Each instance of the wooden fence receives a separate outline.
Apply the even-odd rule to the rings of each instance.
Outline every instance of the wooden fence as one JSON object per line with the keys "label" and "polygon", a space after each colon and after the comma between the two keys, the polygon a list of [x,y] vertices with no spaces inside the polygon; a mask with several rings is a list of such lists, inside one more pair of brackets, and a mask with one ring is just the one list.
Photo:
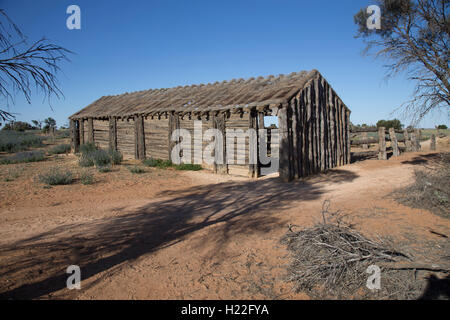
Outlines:
{"label": "wooden fence", "polygon": [[[420,142],[421,138],[421,131],[418,129],[413,129],[397,130],[393,128],[387,130],[383,127],[378,128],[352,128],[350,136],[351,140],[351,146],[362,146],[362,149],[369,149],[369,144],[378,144],[378,150],[374,151],[352,152],[352,157],[358,158],[359,157],[363,157],[378,156],[378,160],[387,160],[387,152],[389,148],[393,156],[399,156],[401,152],[408,152],[419,151],[421,148]],[[369,138],[367,133],[377,133],[377,138]],[[390,146],[388,149],[386,142],[391,141]],[[401,136],[399,138],[397,134]]]}

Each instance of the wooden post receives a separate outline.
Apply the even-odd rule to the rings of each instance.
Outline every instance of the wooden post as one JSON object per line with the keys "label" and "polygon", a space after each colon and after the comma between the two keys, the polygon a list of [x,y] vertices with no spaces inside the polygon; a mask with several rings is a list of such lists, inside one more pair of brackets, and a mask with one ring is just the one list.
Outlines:
{"label": "wooden post", "polygon": [[408,152],[412,151],[412,147],[410,138],[409,137],[408,130],[406,129],[405,128],[403,132],[405,143],[406,151]]}
{"label": "wooden post", "polygon": [[[221,132],[223,144],[222,145],[222,149],[218,151],[223,153],[222,154],[220,158],[219,154],[215,154],[215,156],[214,171],[219,174],[228,174],[228,168],[226,156],[226,131],[225,123],[226,113],[224,112],[220,112],[220,113],[216,115],[214,113],[212,119],[214,128]],[[222,160],[222,164],[218,163],[218,159]],[[216,140],[217,142],[217,137]]]}
{"label": "wooden post", "polygon": [[109,120],[109,148],[112,150],[117,150],[117,122],[115,117],[110,117]]}
{"label": "wooden post", "polygon": [[259,158],[258,153],[258,139],[257,141],[258,133],[257,135],[258,130],[258,126],[257,121],[258,121],[256,109],[251,109],[249,112],[249,166],[249,170],[248,174],[249,178],[257,178],[258,174],[258,162]]}
{"label": "wooden post", "polygon": [[79,122],[80,139],[80,144],[84,144],[85,142],[84,125],[84,119],[80,119]]}
{"label": "wooden post", "polygon": [[346,141],[347,145],[346,147],[347,151],[347,160],[346,164],[350,164],[351,162],[351,150],[350,131],[350,115],[351,113],[348,109],[346,112],[346,133],[347,137]]}
{"label": "wooden post", "polygon": [[136,159],[142,160],[145,159],[146,154],[145,147],[145,137],[144,128],[143,117],[141,116],[136,116],[134,117],[135,123],[135,131],[136,151]]}
{"label": "wooden post", "polygon": [[434,151],[435,149],[436,151],[436,135],[434,134],[432,134],[431,137],[430,150]]}
{"label": "wooden post", "polygon": [[[264,117],[264,112],[259,112],[258,115],[258,129],[257,133],[258,137],[258,146],[262,146],[261,145],[261,140],[259,135],[259,131],[261,130],[265,130]],[[261,163],[259,155],[260,149],[259,151],[259,147],[258,148],[258,158],[257,175],[258,177],[261,176]],[[267,147],[267,141],[266,142],[266,150],[268,150]],[[266,139],[267,139],[267,135],[266,134]]]}
{"label": "wooden post", "polygon": [[88,118],[88,142],[93,143],[94,143],[94,133],[93,122],[93,118]]}
{"label": "wooden post", "polygon": [[[367,132],[363,132],[362,135],[362,140],[364,141],[368,140],[368,136]],[[368,144],[364,144],[363,143],[362,148],[366,150],[369,149],[369,145]]]}
{"label": "wooden post", "polygon": [[389,131],[390,138],[391,142],[391,146],[393,151],[393,156],[396,157],[400,155],[400,153],[398,147],[398,143],[396,134],[394,128],[390,128]]}
{"label": "wooden post", "polygon": [[71,141],[72,149],[74,153],[78,153],[79,151],[79,127],[79,121],[77,120],[70,120],[70,125],[71,131],[70,129],[71,135]]}
{"label": "wooden post", "polygon": [[378,130],[379,142],[379,148],[378,159],[381,160],[387,160],[386,145],[385,133],[385,129],[384,127],[380,127]]}
{"label": "wooden post", "polygon": [[282,180],[286,182],[292,180],[290,169],[289,152],[290,154],[289,145],[290,145],[289,140],[288,124],[287,113],[287,109],[286,105],[282,105],[284,106],[278,110],[279,135],[280,139],[279,148],[279,175]]}
{"label": "wooden post", "polygon": [[416,143],[416,151],[420,151],[421,150],[421,146],[420,142],[421,138],[421,131],[420,129],[416,129],[415,131]]}
{"label": "wooden post", "polygon": [[418,151],[417,146],[417,142],[415,132],[411,132],[410,135],[410,139],[411,149],[413,152]]}
{"label": "wooden post", "polygon": [[176,144],[177,142],[171,140],[173,131],[180,128],[180,122],[179,115],[172,112],[168,114],[169,123],[168,134],[168,151],[169,159],[172,159],[171,154],[172,150]]}

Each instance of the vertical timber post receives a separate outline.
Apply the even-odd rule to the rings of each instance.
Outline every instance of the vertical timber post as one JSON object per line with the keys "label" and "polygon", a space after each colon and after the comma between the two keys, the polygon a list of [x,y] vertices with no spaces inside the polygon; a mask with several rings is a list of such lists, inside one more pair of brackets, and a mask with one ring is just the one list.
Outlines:
{"label": "vertical timber post", "polygon": [[84,124],[84,119],[80,119],[79,122],[80,139],[80,145],[84,144],[85,142]]}
{"label": "vertical timber post", "polygon": [[80,135],[79,134],[79,121],[77,120],[70,120],[71,134],[71,139],[72,149],[74,153],[78,153],[79,151],[79,144],[80,146],[79,139]]}
{"label": "vertical timber post", "polygon": [[410,139],[411,149],[413,152],[418,151],[417,146],[417,144],[416,135],[414,131],[410,133]]}
{"label": "vertical timber post", "polygon": [[412,150],[411,142],[409,136],[407,128],[406,130],[405,128],[403,132],[405,144],[406,149],[406,153],[407,152],[413,151]]}
{"label": "vertical timber post", "polygon": [[145,143],[145,134],[144,129],[143,116],[140,115],[135,117],[135,123],[137,131],[137,151],[138,159],[140,160],[144,160],[146,156]]}
{"label": "vertical timber post", "polygon": [[430,150],[435,151],[436,149],[436,135],[434,134],[432,134],[431,137]]}
{"label": "vertical timber post", "polygon": [[255,108],[249,109],[249,169],[248,176],[251,178],[257,178],[258,176],[258,137],[258,126],[257,122],[258,120],[257,116],[257,112]]}
{"label": "vertical timber post", "polygon": [[115,117],[109,117],[109,148],[112,150],[117,150],[117,122]]}
{"label": "vertical timber post", "polygon": [[289,145],[290,147],[289,136],[288,124],[287,113],[287,107],[285,103],[278,111],[279,133],[279,140],[280,138],[279,147],[279,176],[283,181],[287,182],[292,180],[290,169],[290,154]]}
{"label": "vertical timber post", "polygon": [[379,148],[378,159],[381,160],[387,160],[386,146],[385,127],[380,127],[378,130],[379,144]]}
{"label": "vertical timber post", "polygon": [[421,146],[420,142],[421,138],[421,131],[420,129],[416,129],[415,131],[416,143],[416,151],[420,151],[421,150]]}
{"label": "vertical timber post", "polygon": [[397,135],[396,137],[395,129],[391,127],[389,130],[389,134],[391,142],[391,146],[393,151],[393,156],[396,157],[400,155],[399,149],[398,146]]}
{"label": "vertical timber post", "polygon": [[93,118],[88,118],[88,142],[93,143],[94,143],[94,131],[93,122]]}
{"label": "vertical timber post", "polygon": [[[226,139],[225,122],[226,112],[220,112],[217,114],[213,114],[213,125],[217,132],[222,135],[222,146],[219,145],[216,149],[214,150],[219,152],[215,154],[215,158],[214,169],[215,173],[222,174],[228,174],[228,168],[226,154]],[[216,136],[215,142],[216,140],[216,144],[218,140]]]}

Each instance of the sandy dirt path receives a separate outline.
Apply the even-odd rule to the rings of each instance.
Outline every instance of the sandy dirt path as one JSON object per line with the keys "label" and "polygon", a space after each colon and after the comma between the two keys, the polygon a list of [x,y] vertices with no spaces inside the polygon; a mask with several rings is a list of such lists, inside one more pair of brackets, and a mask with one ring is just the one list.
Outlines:
{"label": "sandy dirt path", "polygon": [[[450,236],[450,224],[448,220],[424,210],[408,208],[394,201],[390,195],[393,190],[411,183],[413,171],[433,159],[433,152],[409,153],[387,161],[369,160],[348,165],[302,181],[283,183],[271,177],[251,181],[245,178],[216,176],[207,172],[167,172],[158,169],[140,177],[130,175],[122,179],[109,176],[91,186],[71,185],[45,189],[23,181],[0,185],[0,296],[4,298],[137,299],[307,299],[308,295],[293,292],[290,284],[283,281],[289,254],[279,240],[287,231],[289,225],[299,228],[310,226],[320,220],[322,203],[329,198],[332,209],[345,211],[358,230],[369,236],[390,235],[400,242],[415,239],[418,243],[437,237],[430,230]],[[80,265],[82,274],[82,289],[69,291],[66,287],[66,267],[73,264]]]}

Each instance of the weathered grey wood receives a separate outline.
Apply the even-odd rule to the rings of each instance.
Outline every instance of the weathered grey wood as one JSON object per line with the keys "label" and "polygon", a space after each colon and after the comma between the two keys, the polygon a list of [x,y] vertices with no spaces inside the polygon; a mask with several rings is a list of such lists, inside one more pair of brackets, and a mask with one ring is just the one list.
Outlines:
{"label": "weathered grey wood", "polygon": [[420,144],[421,138],[421,130],[419,129],[415,129],[414,134],[415,132],[416,142],[416,151],[420,151],[421,149],[421,142]]}
{"label": "weathered grey wood", "polygon": [[351,153],[350,134],[350,110],[347,110],[346,113],[346,134],[347,140],[346,138],[347,148],[346,146],[347,152],[347,160],[346,164],[350,164],[351,162]]}
{"label": "weathered grey wood", "polygon": [[[257,123],[258,119],[257,110],[255,109],[251,109],[249,113],[248,126],[249,129],[253,129],[254,131],[251,131],[249,139],[249,149],[248,147],[249,153],[249,169],[248,176],[251,178],[258,178],[258,148],[257,137],[258,125]],[[254,154],[252,159],[251,154],[255,152],[256,150],[256,154]],[[252,164],[251,160],[254,160]],[[255,132],[255,134],[251,133]]]}
{"label": "weathered grey wood", "polygon": [[79,122],[80,139],[80,144],[84,144],[85,143],[85,139],[84,124],[84,120],[82,119],[80,119]]}
{"label": "weathered grey wood", "polygon": [[88,142],[93,143],[94,143],[94,131],[93,122],[93,118],[88,118]]}
{"label": "weathered grey wood", "polygon": [[219,157],[218,153],[217,155],[215,154],[216,159],[215,163],[215,167],[214,169],[216,173],[223,174],[228,174],[228,167],[226,155],[226,113],[221,111],[218,115],[214,115],[213,118],[213,124],[214,128],[221,132],[223,138],[222,159],[222,164],[217,163],[217,160]]}
{"label": "weathered grey wood", "polygon": [[379,145],[378,159],[381,160],[387,160],[386,144],[385,135],[385,129],[384,127],[380,127],[378,131]]}
{"label": "weathered grey wood", "polygon": [[135,127],[136,151],[136,159],[142,160],[145,159],[146,155],[145,146],[145,136],[143,118],[142,116],[135,116],[134,120],[135,122]]}
{"label": "weathered grey wood", "polygon": [[410,135],[411,151],[415,152],[418,151],[416,135],[415,132],[411,132]]}
{"label": "weathered grey wood", "polygon": [[280,138],[279,153],[279,175],[282,180],[286,182],[291,180],[290,164],[289,157],[289,137],[288,128],[287,109],[284,105],[283,108],[279,109],[278,112],[279,134]]}
{"label": "weathered grey wood", "polygon": [[299,165],[300,163],[298,149],[299,144],[298,125],[298,116],[297,105],[298,101],[295,98],[291,100],[290,105],[291,110],[290,110],[292,122],[292,158],[293,164],[292,162],[293,173],[294,179],[298,179],[300,176],[300,172]]}
{"label": "weathered grey wood", "polygon": [[436,149],[436,135],[434,134],[431,135],[430,150],[435,151]]}
{"label": "weathered grey wood", "polygon": [[71,131],[70,129],[71,141],[71,146],[72,150],[74,153],[78,153],[80,144],[79,141],[80,136],[79,129],[79,121],[75,120],[70,120],[70,125]]}
{"label": "weathered grey wood", "polygon": [[116,118],[114,117],[110,117],[109,120],[109,148],[112,150],[117,150],[117,131]]}
{"label": "weathered grey wood", "polygon": [[396,133],[394,128],[390,128],[389,131],[390,138],[391,142],[391,146],[393,151],[393,156],[396,157],[400,155]]}
{"label": "weathered grey wood", "polygon": [[412,146],[408,131],[406,128],[403,132],[404,137],[404,141],[406,149],[406,152],[408,152],[412,151]]}
{"label": "weathered grey wood", "polygon": [[[362,141],[366,141],[368,140],[368,136],[367,132],[362,132]],[[369,146],[368,143],[364,143],[363,145],[362,143],[362,148],[367,150],[368,148],[369,150]]]}

